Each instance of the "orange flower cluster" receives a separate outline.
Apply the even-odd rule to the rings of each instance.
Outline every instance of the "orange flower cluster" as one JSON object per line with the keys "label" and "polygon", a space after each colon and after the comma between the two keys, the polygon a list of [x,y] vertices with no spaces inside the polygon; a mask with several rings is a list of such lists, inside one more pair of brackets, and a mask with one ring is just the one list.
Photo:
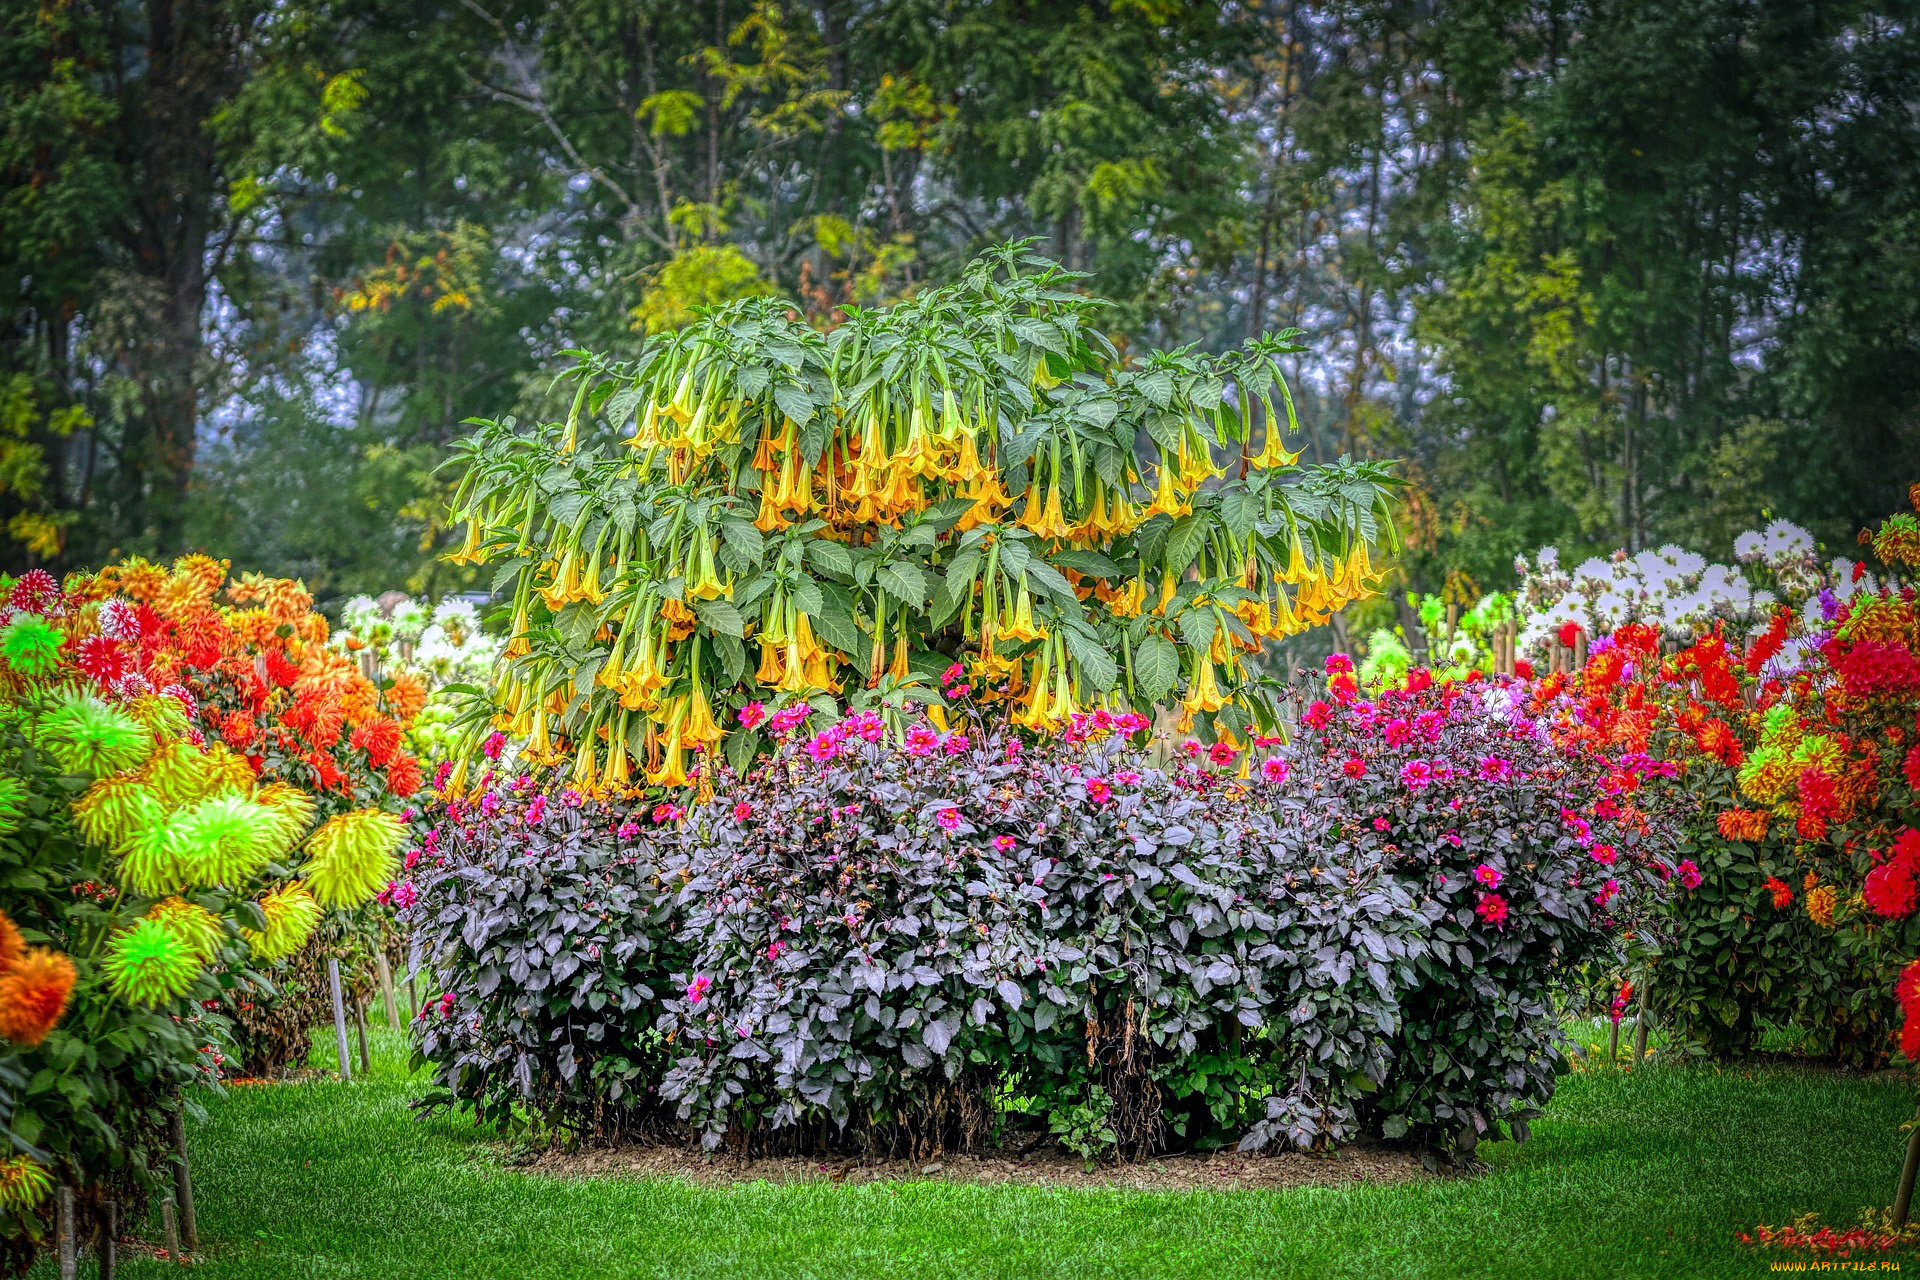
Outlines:
{"label": "orange flower cluster", "polygon": [[27,947],[12,920],[0,912],[0,1037],[27,1049],[38,1045],[58,1023],[67,1006],[76,978],[75,968],[66,956],[43,948]]}
{"label": "orange flower cluster", "polygon": [[84,670],[104,686],[176,691],[195,713],[199,732],[219,739],[248,759],[257,774],[362,801],[388,794],[405,800],[421,787],[421,765],[400,749],[401,736],[426,699],[417,681],[400,680],[384,695],[352,659],[327,647],[328,624],[300,583],[249,573],[229,582],[227,562],[190,555],[167,567],[138,558],[66,581],[67,597],[76,604],[99,603],[99,609],[74,610],[68,643],[95,662]]}

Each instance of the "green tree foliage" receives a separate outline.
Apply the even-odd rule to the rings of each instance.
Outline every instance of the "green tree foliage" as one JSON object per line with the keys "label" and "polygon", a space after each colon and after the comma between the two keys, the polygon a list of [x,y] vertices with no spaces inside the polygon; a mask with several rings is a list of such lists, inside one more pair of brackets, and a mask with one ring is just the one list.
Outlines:
{"label": "green tree foliage", "polygon": [[[814,0],[585,0],[558,7],[529,0],[195,0],[184,8],[113,0],[3,1],[0,60],[0,385],[9,386],[0,510],[9,562],[79,563],[114,551],[209,546],[308,577],[324,596],[421,576],[446,537],[426,459],[454,435],[463,406],[485,402],[534,421],[560,414],[547,379],[564,349],[630,354],[707,306],[773,292],[818,328],[950,280],[986,244],[1039,235],[1052,258],[1098,274],[1121,351],[1195,343],[1219,351],[1272,327],[1308,331],[1285,370],[1301,395],[1308,459],[1406,457],[1413,480],[1407,586],[1481,592],[1505,585],[1516,552],[1723,539],[1772,511],[1839,539],[1920,471],[1919,379],[1920,39],[1913,23],[1871,0],[1459,0],[1257,0],[1233,5],[1144,0]],[[403,528],[402,542],[321,538],[332,500]],[[309,466],[300,503],[260,501],[263,470]],[[303,447],[275,453],[299,412]]]}

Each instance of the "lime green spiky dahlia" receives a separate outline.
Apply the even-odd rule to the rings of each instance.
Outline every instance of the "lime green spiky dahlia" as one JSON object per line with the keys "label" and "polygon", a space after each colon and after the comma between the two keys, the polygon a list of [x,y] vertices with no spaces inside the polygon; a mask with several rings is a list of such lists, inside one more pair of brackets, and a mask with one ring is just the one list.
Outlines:
{"label": "lime green spiky dahlia", "polygon": [[120,859],[117,879],[122,887],[141,897],[159,897],[179,892],[189,886],[193,878],[181,854],[178,833],[172,820],[153,823],[137,830],[116,848]]}
{"label": "lime green spiky dahlia", "polygon": [[281,829],[274,812],[244,796],[225,794],[203,799],[178,814],[170,824],[176,835],[181,859],[195,884],[237,886],[261,872],[282,847],[278,839]]}
{"label": "lime green spiky dahlia", "polygon": [[296,881],[263,897],[257,902],[266,921],[262,931],[242,930],[257,960],[270,964],[291,956],[305,945],[320,921],[323,911],[311,892],[300,882]]}
{"label": "lime green spiky dahlia", "polygon": [[0,631],[0,656],[10,668],[28,677],[40,677],[51,673],[58,666],[60,651],[64,638],[61,632],[35,614],[21,614]]}
{"label": "lime green spiky dahlia", "polygon": [[177,741],[166,745],[155,751],[141,771],[143,779],[158,798],[171,809],[186,806],[208,795],[219,783],[206,754],[189,742]]}
{"label": "lime green spiky dahlia", "polygon": [[168,927],[152,919],[143,918],[109,944],[102,966],[109,979],[109,990],[117,997],[135,1005],[156,1005],[177,999],[189,992],[203,967],[190,950]]}
{"label": "lime green spiky dahlia", "polygon": [[362,810],[336,816],[320,826],[308,840],[309,862],[303,872],[314,897],[329,907],[350,907],[368,902],[392,879],[398,866],[394,854],[404,835],[404,828],[395,816],[375,810]]}
{"label": "lime green spiky dahlia", "polygon": [[167,809],[140,775],[117,775],[97,780],[73,804],[72,809],[77,825],[90,842],[112,848],[130,840],[142,832],[165,823]]}
{"label": "lime green spiky dahlia", "polygon": [[275,782],[260,788],[253,797],[256,803],[272,811],[283,843],[278,852],[283,853],[294,845],[311,827],[316,809],[316,802],[311,795],[286,783]]}
{"label": "lime green spiky dahlia", "polygon": [[51,1177],[45,1168],[24,1155],[18,1155],[0,1162],[0,1209],[24,1211],[32,1210],[42,1203],[54,1187]]}
{"label": "lime green spiky dahlia", "polygon": [[64,772],[96,779],[139,767],[152,753],[154,744],[150,732],[135,719],[89,695],[75,695],[64,698],[38,718],[37,738]]}
{"label": "lime green spiky dahlia", "polygon": [[0,773],[0,835],[11,834],[18,826],[25,813],[28,791],[26,783],[18,777]]}
{"label": "lime green spiky dahlia", "polygon": [[202,965],[210,962],[227,936],[218,917],[204,907],[179,897],[167,897],[151,908],[145,918],[158,924],[165,929]]}

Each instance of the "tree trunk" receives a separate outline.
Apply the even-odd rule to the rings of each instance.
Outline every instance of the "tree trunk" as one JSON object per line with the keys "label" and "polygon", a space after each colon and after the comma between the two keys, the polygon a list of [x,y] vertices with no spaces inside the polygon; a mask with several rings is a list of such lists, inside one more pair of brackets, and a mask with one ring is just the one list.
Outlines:
{"label": "tree trunk", "polygon": [[124,56],[136,65],[122,92],[126,171],[132,179],[131,215],[124,235],[131,269],[145,289],[135,303],[147,313],[144,326],[118,352],[139,395],[140,412],[130,424],[119,484],[123,526],[166,555],[184,548],[186,495],[193,467],[204,370],[202,319],[218,251],[217,234],[226,215],[218,200],[223,184],[217,147],[206,123],[244,81],[239,50],[251,18],[216,0],[147,0],[143,42],[129,44]]}

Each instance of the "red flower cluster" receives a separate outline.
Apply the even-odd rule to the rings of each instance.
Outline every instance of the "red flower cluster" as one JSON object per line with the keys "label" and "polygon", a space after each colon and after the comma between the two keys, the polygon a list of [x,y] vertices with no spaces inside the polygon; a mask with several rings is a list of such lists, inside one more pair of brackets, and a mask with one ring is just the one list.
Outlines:
{"label": "red flower cluster", "polygon": [[63,597],[76,609],[98,603],[91,615],[74,615],[82,623],[75,664],[98,684],[122,692],[177,691],[204,732],[245,756],[261,775],[347,796],[385,793],[404,799],[421,789],[420,764],[399,750],[404,728],[420,707],[383,694],[352,660],[326,647],[327,621],[313,610],[313,597],[297,582],[248,574],[229,582],[227,562],[192,555],[165,567],[136,558],[92,574],[69,577]]}

